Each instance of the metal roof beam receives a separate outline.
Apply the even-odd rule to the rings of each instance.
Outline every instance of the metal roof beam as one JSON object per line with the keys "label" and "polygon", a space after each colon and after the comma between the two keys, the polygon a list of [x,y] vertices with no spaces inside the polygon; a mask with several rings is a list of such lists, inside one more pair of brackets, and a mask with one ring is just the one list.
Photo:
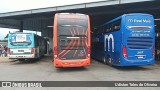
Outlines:
{"label": "metal roof beam", "polygon": [[121,2],[121,4],[128,3],[138,2],[147,1],[153,1],[151,0],[107,0],[103,1],[96,2],[86,3],[80,4],[70,5],[62,6],[50,7],[46,8],[34,9],[30,10],[18,11],[13,12],[3,13],[0,14],[0,18],[4,17],[15,16],[25,15],[34,14],[49,12],[52,12],[66,10],[76,9],[85,8],[96,7],[110,5],[120,4]]}

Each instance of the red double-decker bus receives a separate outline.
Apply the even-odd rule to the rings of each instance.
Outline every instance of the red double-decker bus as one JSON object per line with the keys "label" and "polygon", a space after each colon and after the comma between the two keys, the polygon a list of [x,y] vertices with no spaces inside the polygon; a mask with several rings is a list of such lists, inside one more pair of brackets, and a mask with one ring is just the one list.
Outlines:
{"label": "red double-decker bus", "polygon": [[54,18],[53,39],[54,45],[53,43],[54,53],[54,66],[57,67],[79,67],[86,66],[90,65],[90,49],[91,45],[90,24],[90,19],[88,15],[75,13],[57,13]]}

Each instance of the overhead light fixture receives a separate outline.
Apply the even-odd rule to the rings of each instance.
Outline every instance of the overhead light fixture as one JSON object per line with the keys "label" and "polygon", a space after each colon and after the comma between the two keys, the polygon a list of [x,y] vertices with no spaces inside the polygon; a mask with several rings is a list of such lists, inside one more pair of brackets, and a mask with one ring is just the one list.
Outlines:
{"label": "overhead light fixture", "polygon": [[55,27],[53,26],[47,26],[47,27],[51,28],[49,27]]}

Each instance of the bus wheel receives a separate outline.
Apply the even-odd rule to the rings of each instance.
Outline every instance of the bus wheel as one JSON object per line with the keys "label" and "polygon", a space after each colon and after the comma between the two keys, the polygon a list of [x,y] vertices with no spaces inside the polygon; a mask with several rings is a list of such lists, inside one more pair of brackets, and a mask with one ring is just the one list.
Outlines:
{"label": "bus wheel", "polygon": [[106,64],[107,64],[107,61],[105,55],[103,58],[103,63]]}
{"label": "bus wheel", "polygon": [[40,59],[40,57],[37,57],[36,60],[39,61]]}
{"label": "bus wheel", "polygon": [[110,66],[112,66],[112,61],[111,57],[108,57],[107,60],[107,64]]}
{"label": "bus wheel", "polygon": [[41,57],[39,53],[38,56],[36,59],[38,61],[39,61]]}

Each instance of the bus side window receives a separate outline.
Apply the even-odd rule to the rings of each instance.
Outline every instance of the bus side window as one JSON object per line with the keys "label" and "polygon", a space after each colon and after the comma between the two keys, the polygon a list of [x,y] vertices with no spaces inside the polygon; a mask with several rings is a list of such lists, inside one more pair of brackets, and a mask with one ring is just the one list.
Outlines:
{"label": "bus side window", "polygon": [[99,42],[99,38],[96,37],[95,40],[95,42]]}
{"label": "bus side window", "polygon": [[105,26],[103,26],[102,33],[103,34],[105,34],[105,28],[106,30]]}
{"label": "bus side window", "polygon": [[98,29],[98,33],[96,34],[101,35],[103,32],[103,28],[101,27],[99,28]]}
{"label": "bus side window", "polygon": [[111,31],[114,31],[114,23],[112,23],[111,26]]}
{"label": "bus side window", "polygon": [[37,46],[41,45],[39,43],[41,42],[37,36]]}
{"label": "bus side window", "polygon": [[121,30],[120,29],[120,20],[115,21],[112,25],[113,31]]}
{"label": "bus side window", "polygon": [[100,30],[100,34],[103,34],[103,31],[104,27],[101,27]]}
{"label": "bus side window", "polygon": [[99,31],[98,29],[96,33],[99,35]]}
{"label": "bus side window", "polygon": [[34,43],[35,41],[35,47],[39,46],[38,45],[37,46],[38,42],[37,38],[38,40],[37,36],[34,35],[35,39]]}
{"label": "bus side window", "polygon": [[103,30],[103,34],[107,33],[106,32],[107,26],[105,25]]}
{"label": "bus side window", "polygon": [[112,30],[112,24],[108,24],[107,27],[107,32],[111,32]]}
{"label": "bus side window", "polygon": [[110,30],[110,25],[106,25],[106,32],[110,32],[111,28]]}

